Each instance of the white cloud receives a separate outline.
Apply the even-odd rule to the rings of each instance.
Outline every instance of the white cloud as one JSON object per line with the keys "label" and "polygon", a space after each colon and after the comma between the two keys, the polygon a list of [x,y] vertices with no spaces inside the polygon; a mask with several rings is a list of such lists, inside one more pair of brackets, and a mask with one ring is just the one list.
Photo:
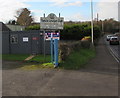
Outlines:
{"label": "white cloud", "polygon": [[82,2],[80,1],[74,1],[76,2],[72,2],[68,3],[68,6],[81,6],[82,4]]}
{"label": "white cloud", "polygon": [[44,12],[44,10],[34,9],[36,10],[32,10],[30,11],[34,14],[35,13],[39,13],[39,14]]}
{"label": "white cloud", "polygon": [[[78,1],[83,2],[91,2],[91,0],[18,0],[18,1],[25,2],[74,2]],[[118,2],[120,0],[92,0],[94,2]]]}
{"label": "white cloud", "polygon": [[[100,15],[99,16],[100,19],[113,18],[117,20],[118,18],[118,3],[116,2],[99,2],[97,5],[98,11],[96,12]],[[101,1],[102,1],[103,0],[101,0]]]}
{"label": "white cloud", "polygon": [[73,1],[68,0],[70,1],[66,0],[59,0],[61,1],[55,0],[49,0],[52,2],[51,6],[66,7],[69,6],[82,6],[82,2],[77,0]]}
{"label": "white cloud", "polygon": [[88,19],[88,18],[84,16],[79,13],[74,13],[74,14],[67,16],[65,16],[65,21],[87,21],[91,19]]}
{"label": "white cloud", "polygon": [[[97,2],[105,2],[103,3],[108,2],[118,2],[120,0],[100,0]],[[97,0],[92,0],[95,2]]]}
{"label": "white cloud", "polygon": [[[35,22],[40,22],[40,15],[41,17],[44,12],[45,14],[45,11],[44,10],[34,9],[36,10],[31,10],[33,17]],[[39,16],[38,17],[38,15],[39,15]]]}
{"label": "white cloud", "polygon": [[14,17],[16,13],[17,10],[21,8],[27,7],[29,6],[19,1],[15,0],[10,0],[4,1],[6,0],[0,0],[0,5],[1,3],[0,8],[0,21],[5,22],[7,22],[11,19],[15,19],[15,17]]}

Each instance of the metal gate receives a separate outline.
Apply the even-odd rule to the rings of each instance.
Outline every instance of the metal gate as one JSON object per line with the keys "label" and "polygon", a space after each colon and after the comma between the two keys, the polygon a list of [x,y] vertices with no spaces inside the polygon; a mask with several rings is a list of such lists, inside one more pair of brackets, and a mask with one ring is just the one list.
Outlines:
{"label": "metal gate", "polygon": [[36,35],[32,35],[32,54],[38,54],[39,52],[39,48],[40,42],[39,41],[40,37]]}

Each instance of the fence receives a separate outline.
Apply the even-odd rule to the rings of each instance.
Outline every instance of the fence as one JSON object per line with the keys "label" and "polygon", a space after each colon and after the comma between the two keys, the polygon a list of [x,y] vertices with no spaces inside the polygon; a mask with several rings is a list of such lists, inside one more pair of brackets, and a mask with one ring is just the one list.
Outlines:
{"label": "fence", "polygon": [[[35,30],[33,31],[2,31],[2,53],[5,54],[43,54],[44,50],[44,39],[43,32],[39,30]],[[50,41],[46,41],[45,44],[45,54],[50,54]]]}

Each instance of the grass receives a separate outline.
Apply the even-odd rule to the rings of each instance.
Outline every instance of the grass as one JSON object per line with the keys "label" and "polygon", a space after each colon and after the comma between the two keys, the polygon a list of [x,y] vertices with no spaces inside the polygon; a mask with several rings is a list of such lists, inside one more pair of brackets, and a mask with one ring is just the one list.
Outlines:
{"label": "grass", "polygon": [[66,69],[77,69],[75,70],[85,67],[85,64],[89,63],[87,62],[89,61],[93,58],[94,58],[96,54],[95,50],[91,49],[81,49],[78,51],[76,51],[71,54],[67,59],[66,61],[61,63],[60,66],[61,68]]}
{"label": "grass", "polygon": [[[3,60],[8,60],[19,61],[23,61],[28,57],[31,55],[23,54],[3,54],[2,57]],[[34,61],[42,63],[45,62],[50,62],[51,58],[50,55],[46,55],[44,60],[44,56],[42,55],[38,55],[36,56],[27,62],[31,61],[29,62]]]}
{"label": "grass", "polygon": [[3,60],[7,60],[18,61],[22,61],[28,57],[30,55],[26,54],[3,54],[2,57]]}
{"label": "grass", "polygon": [[42,63],[44,64],[32,65],[25,65],[22,67],[21,68],[21,69],[26,70],[37,70],[43,68],[54,68],[54,65],[51,63]]}
{"label": "grass", "polygon": [[2,60],[2,54],[0,54],[0,60]]}
{"label": "grass", "polygon": [[50,62],[51,60],[51,56],[50,55],[46,55],[44,59],[44,55],[38,55],[36,56],[30,60],[28,61],[34,61],[42,63],[46,62]]}
{"label": "grass", "polygon": [[[80,49],[79,51],[75,51],[72,53],[71,54],[66,60],[65,62],[61,62],[59,68],[66,69],[72,69],[74,70],[79,69],[86,66],[84,65],[88,63],[88,61],[89,61],[93,58],[94,58],[96,54],[95,51],[96,50],[90,49]],[[54,68],[54,65],[51,63],[47,63],[50,62],[50,57],[51,59],[50,55],[46,55],[45,60],[43,55],[38,55],[36,56],[29,61],[28,62],[34,61],[39,62],[39,64],[35,64],[31,63],[28,65],[28,64],[21,67],[21,69],[28,70],[35,70],[43,68]],[[10,60],[17,61],[15,60],[19,61],[22,61],[28,57],[29,55],[13,54],[5,54],[3,55],[2,56],[3,60]]]}
{"label": "grass", "polygon": [[[50,62],[51,58],[50,59],[50,55],[46,55],[44,60],[44,56],[42,55],[38,55],[36,56],[30,60],[26,62],[25,61],[21,67],[21,69],[26,70],[35,70],[43,68],[54,68],[54,65],[52,63],[48,63],[46,62]],[[26,58],[30,56],[30,55],[16,54],[3,54],[2,57],[3,60],[20,61],[24,61]],[[39,63],[34,63],[34,62],[38,62]]]}

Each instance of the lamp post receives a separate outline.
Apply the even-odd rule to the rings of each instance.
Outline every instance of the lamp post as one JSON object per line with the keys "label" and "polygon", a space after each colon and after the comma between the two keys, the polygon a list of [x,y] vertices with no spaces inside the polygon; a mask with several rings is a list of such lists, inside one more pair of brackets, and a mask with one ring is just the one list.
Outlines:
{"label": "lamp post", "polygon": [[93,4],[92,0],[91,1],[91,30],[92,40],[92,44],[94,47],[93,35]]}

